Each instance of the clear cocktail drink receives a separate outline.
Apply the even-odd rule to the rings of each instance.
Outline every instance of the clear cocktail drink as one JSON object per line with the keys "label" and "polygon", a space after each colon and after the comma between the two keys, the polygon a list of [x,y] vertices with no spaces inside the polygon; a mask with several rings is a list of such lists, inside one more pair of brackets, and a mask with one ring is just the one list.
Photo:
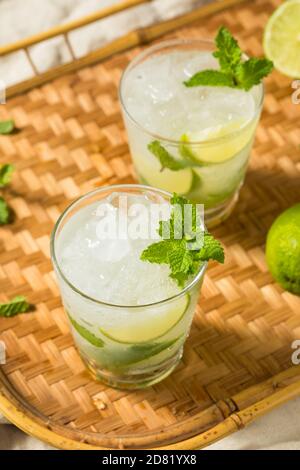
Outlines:
{"label": "clear cocktail drink", "polygon": [[[74,339],[82,359],[95,377],[113,386],[124,388],[139,388],[155,383],[169,374],[181,358],[183,346],[189,331],[206,267],[205,262],[200,265],[197,274],[191,278],[184,288],[180,288],[169,276],[169,266],[143,262],[140,258],[142,251],[153,241],[151,237],[157,228],[149,230],[149,215],[156,204],[170,215],[170,195],[162,191],[136,185],[129,185],[99,189],[75,201],[58,220],[52,236],[52,258],[58,279],[63,301],[72,329]],[[126,230],[119,232],[124,223],[128,223]]]}
{"label": "clear cocktail drink", "polygon": [[[255,86],[248,91],[241,89],[225,87],[200,86],[193,88],[186,87],[183,82],[187,81],[197,72],[209,69],[214,70],[219,68],[218,60],[213,56],[214,42],[195,40],[174,40],[156,45],[148,49],[133,60],[124,73],[120,87],[120,97],[132,156],[138,178],[142,183],[183,195],[189,199],[205,205],[205,223],[209,227],[217,224],[229,215],[237,200],[245,175],[258,121],[260,116],[263,99],[263,84]],[[175,160],[175,164],[169,161],[170,157]]]}

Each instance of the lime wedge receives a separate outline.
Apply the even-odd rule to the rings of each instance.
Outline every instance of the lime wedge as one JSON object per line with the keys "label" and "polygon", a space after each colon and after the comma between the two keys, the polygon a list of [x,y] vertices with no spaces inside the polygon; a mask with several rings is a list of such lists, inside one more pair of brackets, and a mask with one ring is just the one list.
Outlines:
{"label": "lime wedge", "polygon": [[[243,120],[239,120],[225,125],[217,129],[207,129],[196,134],[188,135],[189,141],[191,142],[203,142],[204,145],[200,147],[190,145],[193,150],[193,154],[198,160],[199,164],[220,163],[232,158],[245,148],[253,136],[257,121],[255,120],[249,125],[247,125],[247,121]],[[215,143],[214,142],[205,144],[206,141],[222,138],[223,136],[225,139]],[[226,135],[230,134],[233,133],[232,137],[226,139]],[[237,131],[241,131],[239,132],[235,133]]]}
{"label": "lime wedge", "polygon": [[[191,169],[186,169],[178,171],[172,171],[168,169],[164,169],[163,171],[158,171],[148,170],[144,167],[143,172],[148,177],[146,178],[141,174],[141,180],[147,180],[148,184],[151,186],[171,192],[175,192],[180,195],[185,194],[189,191],[192,185],[193,175]],[[146,172],[149,171],[149,173]]]}
{"label": "lime wedge", "polygon": [[107,352],[106,362],[110,362],[109,366],[113,369],[122,368],[137,364],[150,358],[154,357],[167,349],[171,348],[179,339],[179,337],[168,341],[138,344],[131,345],[130,347],[125,348],[120,348],[120,350]]}
{"label": "lime wedge", "polygon": [[148,185],[171,192],[175,192],[179,194],[186,194],[191,188],[193,180],[193,175],[191,169],[189,168],[177,171],[172,171],[166,168],[162,170],[159,161],[152,155],[142,154],[144,155],[133,154],[133,159],[140,180],[144,185],[146,181]]}
{"label": "lime wedge", "polygon": [[178,299],[177,301],[165,306],[163,311],[160,307],[154,307],[157,311],[157,315],[155,315],[155,321],[149,311],[145,311],[143,319],[137,324],[129,324],[125,326],[119,327],[118,326],[107,329],[100,329],[101,333],[108,338],[118,343],[133,344],[147,343],[165,335],[167,333],[181,320],[189,307],[190,299],[189,295],[185,295]]}
{"label": "lime wedge", "polygon": [[266,56],[273,61],[275,66],[279,71],[288,76],[294,78],[300,78],[300,0],[290,0],[284,2],[278,7],[270,18],[265,28],[264,41],[264,48]]}
{"label": "lime wedge", "polygon": [[[128,345],[121,344],[121,347],[116,348],[107,346],[103,348],[90,349],[88,353],[90,357],[94,359],[101,368],[104,368],[114,372],[124,373],[131,369],[134,366],[143,367],[143,365],[148,365],[150,363],[144,364],[144,361],[149,360],[151,364],[152,358],[156,359],[156,356],[165,351],[170,350],[173,346],[178,347],[176,343],[183,339],[183,335],[182,335],[170,340],[158,342]],[[167,353],[172,355],[172,351]]]}
{"label": "lime wedge", "polygon": [[192,186],[190,190],[186,195],[187,198],[192,201],[195,202],[199,201],[202,198],[198,196],[202,195],[201,194],[201,190],[202,182],[201,176],[194,170],[193,171],[193,179]]}

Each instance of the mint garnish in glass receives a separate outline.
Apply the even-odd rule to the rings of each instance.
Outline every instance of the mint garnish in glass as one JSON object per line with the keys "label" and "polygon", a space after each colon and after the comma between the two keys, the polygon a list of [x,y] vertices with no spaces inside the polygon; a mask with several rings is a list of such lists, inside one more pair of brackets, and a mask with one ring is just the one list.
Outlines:
{"label": "mint garnish in glass", "polygon": [[220,28],[215,40],[217,50],[212,54],[219,60],[220,70],[208,69],[196,73],[188,80],[183,83],[188,87],[203,86],[218,86],[235,88],[239,88],[248,91],[254,86],[260,84],[263,78],[270,74],[274,67],[273,62],[265,58],[258,58],[254,57],[244,60],[242,51],[237,41],[225,26]]}
{"label": "mint garnish in glass", "polygon": [[[214,238],[211,234],[203,229],[202,221],[197,214],[197,205],[178,195],[174,194],[171,201],[173,207],[170,219],[166,221],[161,221],[158,231],[162,240],[152,244],[144,250],[141,256],[141,260],[159,264],[167,264],[170,269],[170,277],[175,280],[179,286],[183,287],[190,277],[196,274],[204,262],[211,260],[215,260],[224,264],[224,250],[219,241]],[[186,219],[187,215],[191,217],[190,231],[186,232]],[[184,211],[189,205],[190,211]]]}

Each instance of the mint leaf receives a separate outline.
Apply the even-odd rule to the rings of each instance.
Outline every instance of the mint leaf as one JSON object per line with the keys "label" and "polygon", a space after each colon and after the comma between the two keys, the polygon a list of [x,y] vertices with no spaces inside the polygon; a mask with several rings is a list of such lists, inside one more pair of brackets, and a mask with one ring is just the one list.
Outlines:
{"label": "mint leaf", "polygon": [[[151,263],[166,264],[170,266],[170,277],[176,281],[180,287],[183,287],[190,276],[195,275],[199,270],[202,263],[211,259],[224,263],[224,251],[222,245],[209,233],[204,231],[202,221],[198,216],[197,205],[192,203],[185,198],[174,194],[171,200],[171,204],[173,208],[169,221],[160,221],[158,232],[162,240],[147,247],[141,254],[140,259]],[[189,232],[186,231],[187,224],[191,226]],[[191,219],[189,223],[185,220],[188,215]],[[182,237],[177,237],[180,231]],[[187,210],[186,204],[191,210]]]}
{"label": "mint leaf", "polygon": [[241,62],[242,52],[238,44],[237,40],[233,37],[231,33],[226,27],[222,26],[219,30],[217,35],[215,41],[217,47],[217,51],[213,54],[219,61],[221,71],[227,74],[234,76],[235,67]]}
{"label": "mint leaf", "polygon": [[13,120],[8,120],[4,121],[0,121],[0,134],[9,134],[14,130],[15,126],[15,124]]}
{"label": "mint leaf", "polygon": [[160,264],[167,264],[169,259],[169,253],[173,250],[172,241],[170,240],[165,240],[153,244],[148,247],[142,252],[141,256],[141,260],[143,261],[147,261],[151,263]]}
{"label": "mint leaf", "polygon": [[213,237],[210,233],[206,232],[204,235],[204,244],[203,246],[197,254],[197,259],[198,259],[202,261],[214,260],[218,262],[223,264],[225,256],[224,255],[224,251],[220,242]]}
{"label": "mint leaf", "polygon": [[1,196],[0,199],[0,225],[3,225],[8,224],[10,216],[10,211],[7,204],[3,198]]}
{"label": "mint leaf", "polygon": [[184,143],[179,147],[179,151],[184,160],[178,160],[167,151],[159,141],[152,141],[148,146],[148,150],[158,159],[162,167],[161,171],[167,168],[173,171],[178,171],[182,170],[186,168],[190,168],[203,166],[196,158],[192,153],[185,143]]}
{"label": "mint leaf", "polygon": [[184,274],[188,274],[192,270],[193,266],[193,261],[192,252],[187,249],[185,240],[184,239],[180,245],[179,242],[177,247],[169,252],[169,262],[171,270],[172,275],[176,275],[179,273]]}
{"label": "mint leaf", "polygon": [[197,73],[188,80],[183,83],[188,87],[207,86],[221,86],[234,87],[235,85],[233,78],[229,75],[223,72],[216,70],[206,70]]}
{"label": "mint leaf", "polygon": [[157,157],[160,162],[162,169],[167,168],[173,171],[178,171],[183,169],[187,167],[188,165],[183,161],[175,159],[161,144],[159,141],[152,141],[148,146],[149,151],[156,157]]}
{"label": "mint leaf", "polygon": [[268,75],[273,69],[273,63],[267,59],[251,58],[245,62],[238,65],[235,72],[236,80],[239,87],[247,91],[251,89],[254,85],[258,85],[264,77]]}
{"label": "mint leaf", "polygon": [[25,300],[27,299],[23,296],[16,296],[9,302],[0,304],[0,317],[11,317],[15,316],[20,313],[24,313],[28,311],[30,308],[30,304]]}
{"label": "mint leaf", "polygon": [[9,164],[5,164],[1,166],[0,167],[0,187],[4,187],[5,186],[11,182],[12,172],[13,174],[14,169],[13,165]]}
{"label": "mint leaf", "polygon": [[173,193],[173,195],[170,201],[172,206],[176,205],[180,205],[183,209],[186,204],[189,204],[189,200],[183,196],[178,195],[177,193]]}
{"label": "mint leaf", "polygon": [[270,74],[273,69],[273,62],[267,59],[251,58],[243,62],[242,52],[237,41],[228,29],[222,26],[219,30],[215,40],[217,50],[212,54],[219,60],[220,70],[206,70],[198,72],[188,80],[183,83],[188,87],[205,86],[227,86],[233,88],[239,88],[248,91],[254,86],[260,84],[263,78]]}

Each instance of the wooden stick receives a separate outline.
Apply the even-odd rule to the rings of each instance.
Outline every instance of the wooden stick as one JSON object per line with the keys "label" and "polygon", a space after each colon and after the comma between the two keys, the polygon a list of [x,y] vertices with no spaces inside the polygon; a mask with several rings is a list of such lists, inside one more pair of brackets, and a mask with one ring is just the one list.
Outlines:
{"label": "wooden stick", "polygon": [[11,86],[7,88],[6,93],[7,98],[11,97],[48,82],[63,75],[76,71],[86,66],[90,66],[115,54],[123,52],[137,46],[148,43],[178,28],[189,24],[207,16],[221,11],[235,5],[249,1],[250,0],[220,0],[220,1],[210,4],[204,6],[187,14],[174,19],[162,22],[156,25],[136,30],[129,33],[113,41],[109,44],[90,53],[83,57],[72,62],[55,67],[40,75]]}
{"label": "wooden stick", "polygon": [[0,47],[0,55],[5,55],[28,47],[41,42],[66,33],[94,22],[96,21],[141,4],[152,1],[153,0],[125,0],[117,4],[107,7],[84,17],[65,24],[54,27],[48,30],[10,44]]}
{"label": "wooden stick", "polygon": [[182,442],[165,448],[179,449],[181,450],[190,449],[199,449],[204,448],[228,436],[250,424],[258,418],[262,416],[281,405],[299,396],[300,392],[300,381],[298,381],[273,394],[269,397],[256,403],[242,411],[235,413],[231,415],[221,423],[209,430],[199,435]]}
{"label": "wooden stick", "polygon": [[28,48],[25,48],[24,50],[28,61],[35,75],[38,75],[39,73],[37,68],[33,60],[32,59],[29,51]]}

